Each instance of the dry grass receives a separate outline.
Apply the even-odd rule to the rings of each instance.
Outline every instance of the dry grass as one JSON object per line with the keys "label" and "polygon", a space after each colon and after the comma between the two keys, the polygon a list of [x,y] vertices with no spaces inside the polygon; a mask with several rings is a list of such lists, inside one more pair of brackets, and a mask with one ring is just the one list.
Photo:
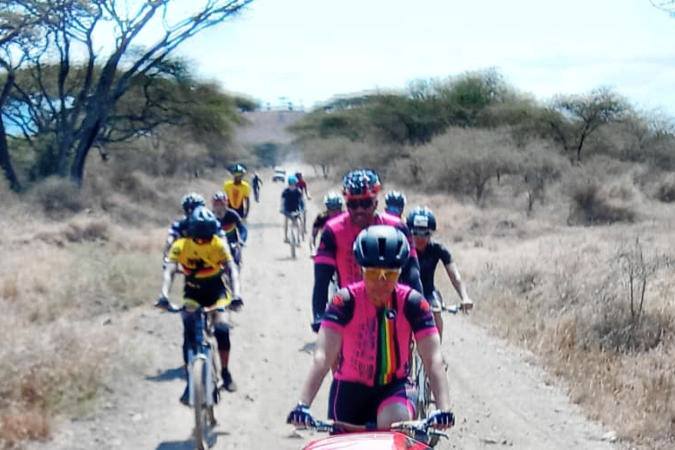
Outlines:
{"label": "dry grass", "polygon": [[[599,419],[617,431],[621,437],[651,448],[669,448],[675,438],[675,358],[675,303],[675,281],[672,276],[675,251],[667,228],[627,225],[622,227],[604,227],[600,230],[559,229],[552,233],[518,239],[489,237],[485,246],[493,250],[465,248],[461,250],[462,260],[469,260],[469,288],[478,305],[477,317],[499,333],[533,350],[551,371],[567,382],[572,400],[580,404],[592,418]],[[638,262],[634,247],[636,234],[640,236],[647,283],[641,315],[636,314],[640,299],[640,274],[633,273],[633,309],[631,305],[631,279],[625,255]]]}

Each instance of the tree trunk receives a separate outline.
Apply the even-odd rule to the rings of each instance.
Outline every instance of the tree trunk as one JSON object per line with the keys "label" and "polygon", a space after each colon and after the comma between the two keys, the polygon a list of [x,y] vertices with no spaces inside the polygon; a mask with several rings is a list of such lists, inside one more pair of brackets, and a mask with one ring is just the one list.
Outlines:
{"label": "tree trunk", "polygon": [[14,170],[12,164],[7,141],[7,136],[2,118],[0,115],[0,166],[3,170],[12,190],[17,191],[21,190],[21,186]]}
{"label": "tree trunk", "polygon": [[83,181],[84,171],[87,156],[97,137],[101,129],[103,120],[100,116],[98,118],[90,120],[88,124],[84,124],[71,167],[70,174],[71,179],[79,186],[81,186]]}

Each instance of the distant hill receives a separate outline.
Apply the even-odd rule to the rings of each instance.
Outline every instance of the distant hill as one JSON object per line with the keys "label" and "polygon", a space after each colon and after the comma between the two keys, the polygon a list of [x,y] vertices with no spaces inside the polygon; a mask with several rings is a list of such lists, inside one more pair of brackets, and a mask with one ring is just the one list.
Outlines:
{"label": "distant hill", "polygon": [[238,128],[235,136],[235,140],[243,144],[252,144],[266,142],[273,142],[283,144],[290,143],[293,139],[292,135],[286,131],[286,127],[292,125],[304,116],[305,112],[291,111],[256,111],[242,114],[249,123],[246,125]]}

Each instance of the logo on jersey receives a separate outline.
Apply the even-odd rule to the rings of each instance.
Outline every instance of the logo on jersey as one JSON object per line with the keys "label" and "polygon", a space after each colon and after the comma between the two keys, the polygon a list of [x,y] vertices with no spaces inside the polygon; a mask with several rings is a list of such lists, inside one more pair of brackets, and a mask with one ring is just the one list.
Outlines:
{"label": "logo on jersey", "polygon": [[422,299],[420,303],[420,307],[425,313],[430,311],[430,306],[427,300],[426,299]]}
{"label": "logo on jersey", "polygon": [[336,293],[332,299],[331,303],[336,306],[339,307],[343,306],[344,302],[344,301],[341,295],[337,294]]}

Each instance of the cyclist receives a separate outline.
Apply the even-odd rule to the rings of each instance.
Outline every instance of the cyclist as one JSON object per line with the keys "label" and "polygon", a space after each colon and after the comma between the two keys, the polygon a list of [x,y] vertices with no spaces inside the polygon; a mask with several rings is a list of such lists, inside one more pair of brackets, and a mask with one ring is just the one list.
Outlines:
{"label": "cyclist", "polygon": [[263,183],[261,178],[257,172],[254,172],[251,182],[254,194],[254,198],[257,204],[258,202],[259,204],[260,193],[260,189]]}
{"label": "cyclist", "polygon": [[328,220],[343,212],[343,200],[341,196],[335,192],[331,192],[324,197],[325,211],[318,214],[313,223],[310,245],[312,249],[315,248],[316,238]]}
{"label": "cyclist", "polygon": [[[305,195],[307,200],[311,200],[311,197],[308,191],[307,184],[303,177],[302,172],[296,172],[295,175],[298,181],[298,187],[301,192]],[[307,210],[303,209],[303,223],[302,221],[304,235],[307,233],[307,222],[306,211]]]}
{"label": "cyclist", "polygon": [[294,213],[298,212],[302,213],[304,210],[304,204],[303,193],[298,187],[298,180],[293,174],[287,178],[288,186],[281,194],[282,203],[281,208],[281,212],[284,216],[284,242],[289,244],[288,231],[288,224],[290,216]]}
{"label": "cyclist", "polygon": [[359,169],[347,173],[343,179],[343,194],[346,200],[347,211],[328,221],[322,231],[321,238],[314,261],[314,272],[315,276],[312,299],[313,309],[313,330],[317,331],[328,300],[328,289],[333,275],[337,270],[338,286],[343,287],[361,279],[361,271],[351,250],[356,237],[361,230],[371,225],[391,225],[401,230],[408,238],[411,249],[411,256],[403,268],[401,280],[418,291],[422,290],[419,275],[419,268],[414,247],[412,245],[412,238],[406,225],[400,220],[385,214],[377,214],[377,195],[381,188],[379,177],[376,172],[368,169]]}
{"label": "cyclist", "polygon": [[303,177],[303,174],[300,172],[296,172],[295,175],[298,181],[298,187],[302,193],[306,196],[307,200],[311,200],[311,197],[308,191],[307,184]]}
{"label": "cyclist", "polygon": [[438,262],[441,261],[452,284],[461,299],[462,311],[467,312],[472,309],[473,303],[468,295],[457,266],[451,254],[444,245],[431,239],[437,226],[436,219],[432,211],[425,207],[417,207],[408,214],[406,222],[408,226],[412,231],[414,244],[417,251],[420,267],[420,272],[424,297],[430,301],[436,324],[442,338],[443,324],[441,313],[443,306],[443,298],[434,286],[434,275]]}
{"label": "cyclist", "polygon": [[406,236],[394,227],[385,225],[374,225],[360,232],[354,245],[353,252],[363,273],[363,279],[347,286],[335,295],[327,309],[319,332],[311,368],[301,390],[299,401],[287,417],[287,422],[299,426],[311,425],[314,421],[309,408],[328,371],[333,367],[333,379],[330,390],[328,406],[328,418],[357,425],[376,425],[377,429],[389,429],[392,423],[413,419],[415,415],[414,390],[408,383],[410,353],[413,336],[427,372],[438,410],[429,415],[433,427],[444,429],[454,425],[454,417],[450,410],[449,388],[442,363],[439,337],[428,303],[419,292],[397,282],[410,250]]}
{"label": "cyclist", "polygon": [[402,218],[403,213],[406,203],[406,198],[404,194],[399,191],[389,191],[385,196],[385,213],[389,214],[396,217],[400,219]]}
{"label": "cyclist", "polygon": [[184,217],[172,223],[169,229],[167,238],[163,252],[163,257],[164,265],[166,265],[168,252],[171,246],[176,239],[187,236],[188,221],[191,214],[194,209],[199,206],[205,206],[204,198],[199,194],[192,192],[184,196],[181,201],[181,205],[184,212]]}
{"label": "cyclist", "polygon": [[241,249],[243,245],[247,240],[248,232],[247,228],[238,213],[234,210],[228,207],[228,202],[227,195],[222,192],[216,192],[211,199],[212,210],[218,219],[222,230],[227,238],[231,253],[235,262],[239,268],[241,267],[242,255]]}
{"label": "cyclist", "polygon": [[250,198],[251,187],[243,178],[247,171],[246,167],[243,165],[238,163],[231,165],[228,169],[233,176],[233,180],[226,180],[224,183],[223,190],[227,195],[230,208],[234,209],[244,220],[247,217],[250,206]]}
{"label": "cyclist", "polygon": [[[188,237],[176,240],[172,245],[169,252],[169,261],[164,271],[161,295],[156,304],[157,307],[166,308],[169,304],[169,294],[173,280],[172,274],[179,264],[185,276],[184,295],[185,310],[181,313],[183,325],[183,358],[187,372],[187,357],[194,331],[195,321],[195,309],[200,306],[210,306],[214,305],[239,309],[243,304],[240,293],[238,278],[238,272],[225,241],[217,235],[221,227],[214,214],[205,207],[200,206],[193,211],[188,222]],[[223,387],[230,392],[237,390],[228,368],[230,346],[229,330],[224,312],[218,311],[215,316],[215,332],[222,368]],[[224,270],[230,270],[232,297],[228,291],[222,277]],[[187,385],[180,401],[187,404],[188,392]]]}

